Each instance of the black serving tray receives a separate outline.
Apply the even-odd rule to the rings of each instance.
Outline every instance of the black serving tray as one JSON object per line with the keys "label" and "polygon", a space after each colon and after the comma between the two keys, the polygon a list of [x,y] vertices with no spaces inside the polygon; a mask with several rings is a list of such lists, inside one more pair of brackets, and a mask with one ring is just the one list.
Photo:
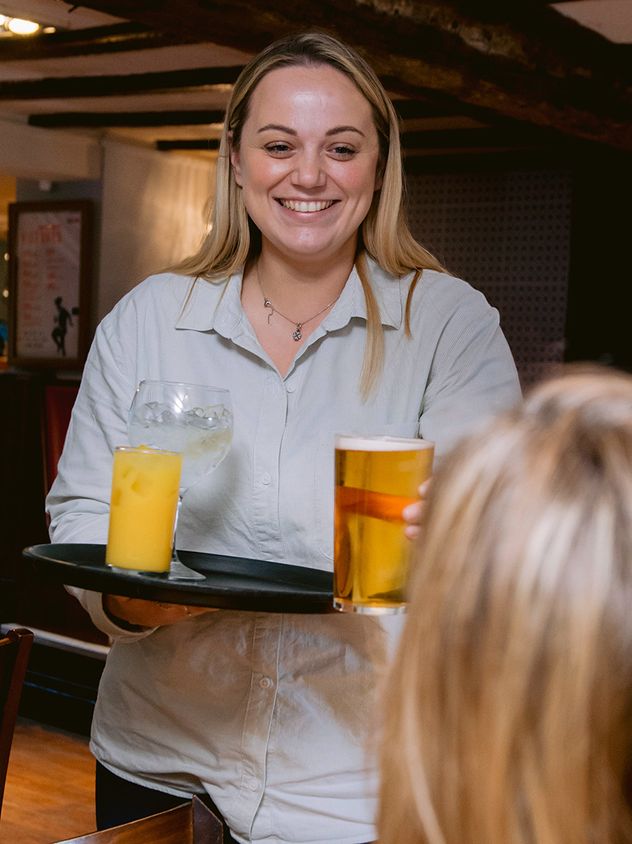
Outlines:
{"label": "black serving tray", "polygon": [[105,564],[105,546],[89,544],[42,544],[25,548],[23,554],[31,563],[37,575],[47,580],[100,592],[164,602],[247,611],[297,613],[333,613],[332,576],[330,572],[267,561],[181,550],[177,551],[183,563],[205,575],[205,580],[187,581],[168,580],[164,575],[130,573],[114,570]]}

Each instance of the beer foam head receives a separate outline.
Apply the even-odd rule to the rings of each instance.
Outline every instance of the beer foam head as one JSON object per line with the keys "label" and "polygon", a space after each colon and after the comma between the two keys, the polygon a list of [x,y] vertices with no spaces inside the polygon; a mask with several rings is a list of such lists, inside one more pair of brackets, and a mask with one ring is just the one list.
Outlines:
{"label": "beer foam head", "polygon": [[378,452],[395,451],[405,451],[429,449],[434,448],[434,443],[427,440],[416,438],[404,438],[385,436],[374,436],[366,437],[350,435],[337,435],[335,438],[335,447],[341,449],[363,451],[374,451]]}

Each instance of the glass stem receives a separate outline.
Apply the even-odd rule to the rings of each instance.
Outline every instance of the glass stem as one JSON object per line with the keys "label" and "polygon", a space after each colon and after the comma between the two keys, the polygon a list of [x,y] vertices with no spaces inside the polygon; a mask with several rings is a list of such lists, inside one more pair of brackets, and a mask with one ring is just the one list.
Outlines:
{"label": "glass stem", "polygon": [[173,534],[172,557],[172,562],[180,562],[177,552],[176,547],[176,543],[177,529],[182,503],[182,496],[179,492],[177,503],[175,516],[174,523]]}
{"label": "glass stem", "polygon": [[169,580],[205,580],[205,575],[198,572],[183,564],[180,560],[177,553],[176,546],[177,525],[182,504],[182,495],[179,493],[174,523],[172,557],[170,565]]}

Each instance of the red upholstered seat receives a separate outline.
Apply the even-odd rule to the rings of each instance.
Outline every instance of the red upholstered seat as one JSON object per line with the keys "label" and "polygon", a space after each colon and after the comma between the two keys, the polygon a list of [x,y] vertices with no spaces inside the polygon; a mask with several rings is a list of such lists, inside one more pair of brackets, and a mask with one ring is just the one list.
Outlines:
{"label": "red upholstered seat", "polygon": [[61,455],[74,403],[78,390],[78,385],[46,385],[44,389],[43,452],[44,457],[45,491],[49,490],[57,474],[57,465]]}

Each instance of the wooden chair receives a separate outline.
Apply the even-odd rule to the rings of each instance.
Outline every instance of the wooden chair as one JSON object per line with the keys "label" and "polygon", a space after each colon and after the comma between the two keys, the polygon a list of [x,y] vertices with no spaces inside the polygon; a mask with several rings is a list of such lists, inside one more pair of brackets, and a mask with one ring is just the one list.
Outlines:
{"label": "wooden chair", "polygon": [[167,811],[109,829],[66,840],[56,844],[223,844],[223,826],[221,821],[201,799],[194,795],[192,801]]}
{"label": "wooden chair", "polygon": [[12,741],[28,659],[33,640],[33,633],[23,628],[17,628],[9,631],[6,635],[0,638],[0,814],[1,812],[7,771]]}

